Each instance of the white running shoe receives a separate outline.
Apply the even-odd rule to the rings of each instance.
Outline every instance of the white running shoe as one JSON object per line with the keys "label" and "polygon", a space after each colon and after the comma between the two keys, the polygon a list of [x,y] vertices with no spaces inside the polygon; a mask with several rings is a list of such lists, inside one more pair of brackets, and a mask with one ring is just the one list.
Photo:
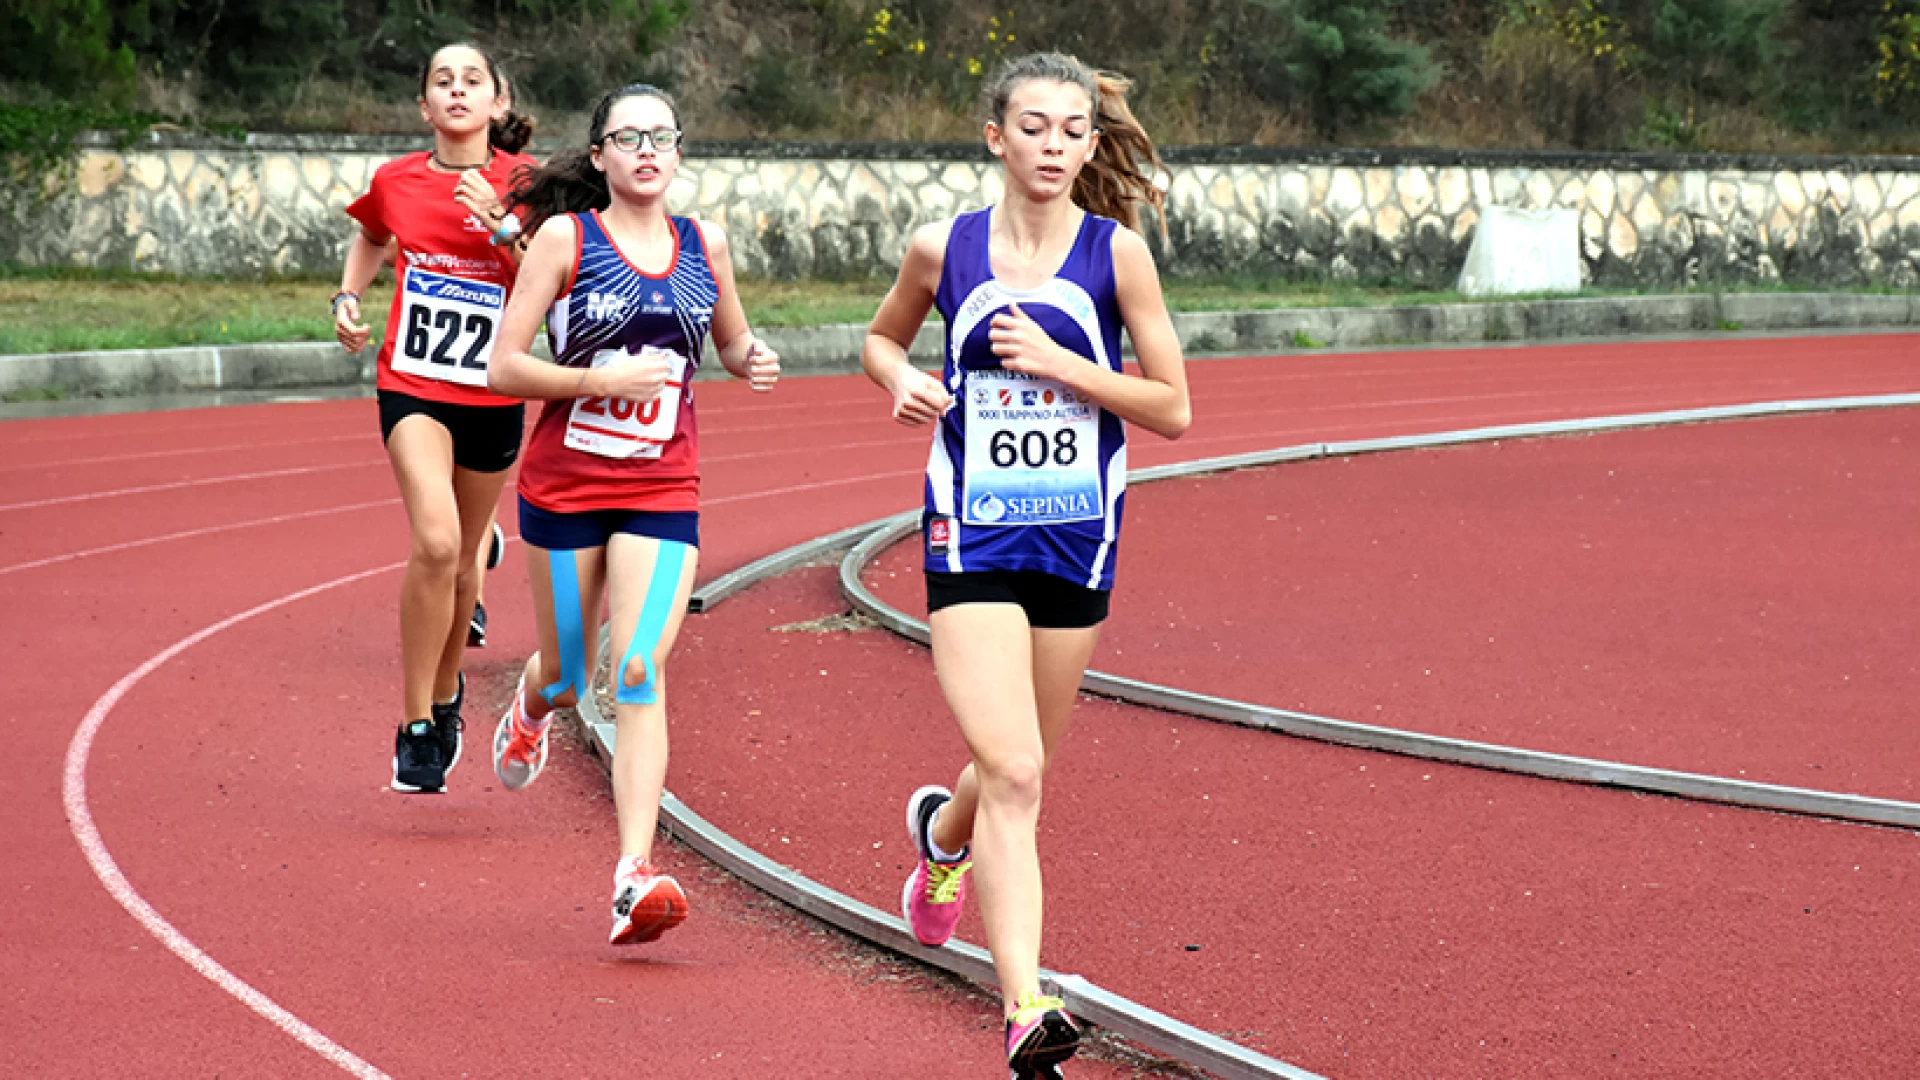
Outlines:
{"label": "white running shoe", "polygon": [[524,712],[524,672],[511,703],[497,726],[493,741],[493,769],[505,788],[518,791],[531,784],[543,769],[548,757],[548,736],[551,726],[551,719],[536,733],[529,729]]}

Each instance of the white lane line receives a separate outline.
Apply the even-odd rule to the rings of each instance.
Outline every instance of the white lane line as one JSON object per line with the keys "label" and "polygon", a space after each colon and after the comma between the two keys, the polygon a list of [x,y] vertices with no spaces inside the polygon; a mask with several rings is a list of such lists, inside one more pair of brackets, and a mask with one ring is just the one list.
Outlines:
{"label": "white lane line", "polygon": [[0,472],[49,471],[78,466],[113,463],[233,451],[251,451],[347,441],[368,441],[371,437],[368,432],[271,443],[243,443],[74,459],[60,459],[0,467]]}
{"label": "white lane line", "polygon": [[386,1073],[338,1045],[220,965],[172,925],[138,894],[114,861],[98,831],[87,801],[86,772],[90,752],[100,729],[116,704],[147,676],[190,647],[250,618],[319,593],[401,568],[402,562],[352,574],[284,596],[223,620],[173,644],[129,673],[97,700],[77,728],[66,755],[63,782],[63,800],[70,827],[89,864],[112,897],[169,950],[244,1005],[323,1058],[361,1080],[390,1080]]}
{"label": "white lane line", "polygon": [[198,528],[88,549],[6,566],[0,566],[0,575],[158,544],[241,529],[281,523],[398,504],[402,501],[395,497],[386,499],[281,515],[227,524]]}
{"label": "white lane line", "polygon": [[133,495],[144,494],[227,483],[387,465],[388,461],[385,457],[375,460],[303,467],[239,474],[50,498],[19,503],[0,505],[0,512],[23,510]]}
{"label": "white lane line", "polygon": [[869,474],[859,476],[718,497],[701,499],[702,509],[711,506],[856,484],[870,481],[924,475],[924,468],[911,469]]}

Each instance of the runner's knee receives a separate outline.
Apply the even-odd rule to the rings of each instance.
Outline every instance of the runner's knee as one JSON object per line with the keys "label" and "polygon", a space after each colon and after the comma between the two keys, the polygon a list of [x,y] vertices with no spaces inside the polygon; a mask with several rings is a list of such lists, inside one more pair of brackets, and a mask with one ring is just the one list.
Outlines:
{"label": "runner's knee", "polygon": [[1015,754],[983,762],[976,759],[976,772],[983,796],[1004,804],[1024,806],[1037,805],[1041,795],[1044,760],[1037,754]]}
{"label": "runner's knee", "polygon": [[445,573],[457,574],[459,570],[460,535],[457,528],[445,529],[432,526],[416,531],[413,538],[411,557],[415,564],[436,574]]}

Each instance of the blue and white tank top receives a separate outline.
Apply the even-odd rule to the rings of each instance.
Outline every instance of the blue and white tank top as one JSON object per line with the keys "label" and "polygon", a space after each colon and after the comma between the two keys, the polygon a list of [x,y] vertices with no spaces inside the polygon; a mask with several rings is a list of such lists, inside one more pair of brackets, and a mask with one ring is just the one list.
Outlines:
{"label": "blue and white tank top", "polygon": [[1097,590],[1112,589],[1115,546],[1122,516],[1127,462],[1124,427],[1119,418],[1063,384],[1003,369],[989,342],[991,319],[1015,303],[1057,343],[1093,363],[1121,371],[1120,320],[1111,252],[1115,221],[1086,213],[1067,259],[1053,278],[1033,290],[1014,290],[994,279],[989,258],[990,208],[956,217],[949,234],[936,304],[946,322],[944,381],[954,400],[933,437],[926,477],[923,538],[927,570],[956,573],[989,570],[1040,570]]}

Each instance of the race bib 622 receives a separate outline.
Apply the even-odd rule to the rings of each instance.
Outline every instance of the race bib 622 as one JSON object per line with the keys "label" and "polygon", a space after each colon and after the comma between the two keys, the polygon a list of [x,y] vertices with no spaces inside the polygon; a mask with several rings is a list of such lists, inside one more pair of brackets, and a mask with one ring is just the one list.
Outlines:
{"label": "race bib 622", "polygon": [[486,387],[488,362],[506,297],[505,286],[435,273],[414,267],[406,271],[399,329],[392,360],[393,369],[411,375],[476,387]]}

